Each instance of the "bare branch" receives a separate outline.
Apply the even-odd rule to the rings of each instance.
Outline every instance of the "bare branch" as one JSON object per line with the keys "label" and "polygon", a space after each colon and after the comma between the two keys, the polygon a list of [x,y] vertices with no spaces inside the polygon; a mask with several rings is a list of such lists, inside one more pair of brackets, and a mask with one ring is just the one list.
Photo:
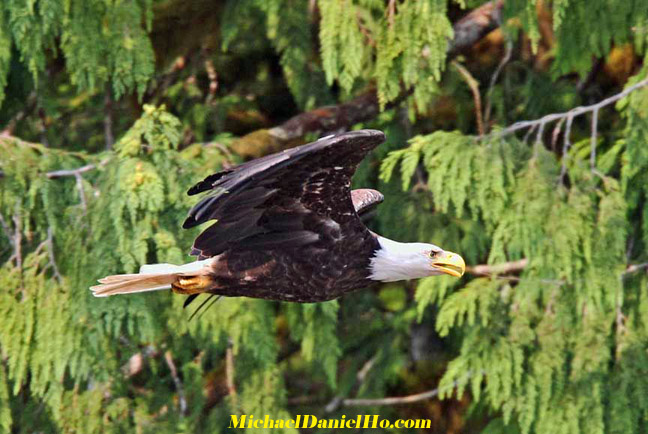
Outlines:
{"label": "bare branch", "polygon": [[53,235],[51,227],[48,227],[47,232],[47,248],[49,256],[49,264],[52,268],[53,274],[59,285],[63,283],[63,278],[59,271],[57,264],[55,260],[53,240]]}
{"label": "bare branch", "polygon": [[503,5],[503,0],[491,1],[475,9],[468,14],[453,25],[454,38],[450,43],[448,49],[448,55],[451,57],[470,47],[500,25]]}
{"label": "bare branch", "polygon": [[8,239],[13,249],[15,249],[15,247],[13,244],[13,237],[12,235],[8,224],[2,215],[1,213],[0,215],[0,226],[2,229],[6,238]]}
{"label": "bare branch", "polygon": [[213,147],[219,150],[225,159],[222,163],[225,169],[232,166],[236,164],[235,161],[235,157],[232,152],[228,148],[228,147],[221,143],[217,142],[208,142],[201,144],[206,148]]}
{"label": "bare branch", "polygon": [[390,29],[394,29],[394,25],[396,10],[396,1],[394,0],[389,0],[388,5],[387,12],[388,24]]}
{"label": "bare branch", "polygon": [[[545,125],[545,123],[541,123],[538,128],[538,132],[537,132],[535,141],[533,147],[533,151],[534,157],[536,157],[539,151],[539,149],[542,145],[543,136]],[[528,130],[531,131],[532,129]]]}
{"label": "bare branch", "polygon": [[466,268],[466,272],[472,274],[480,276],[488,276],[494,274],[503,274],[522,271],[528,264],[528,259],[525,258],[520,260],[509,262],[492,265],[480,265],[470,266]]}
{"label": "bare branch", "polygon": [[20,285],[19,289],[24,298],[24,284],[22,264],[23,264],[22,247],[22,227],[20,215],[20,202],[17,202],[15,208],[15,212],[12,218],[14,224],[13,233],[10,237],[10,242],[13,248],[13,253],[6,262],[9,263],[15,261],[16,268],[18,269]]}
{"label": "bare branch", "polygon": [[488,90],[486,96],[486,106],[484,116],[484,122],[487,128],[489,127],[491,111],[492,107],[492,93],[499,77],[502,71],[505,66],[509,61],[512,55],[513,44],[512,41],[507,39],[505,46],[505,53],[493,74],[491,78]]}
{"label": "bare branch", "polygon": [[140,351],[136,353],[131,356],[126,364],[121,368],[126,377],[129,378],[134,376],[140,373],[144,368],[146,360],[150,358],[157,358],[160,354],[156,347],[148,345]]}
{"label": "bare branch", "polygon": [[205,101],[205,105],[209,105],[213,103],[218,87],[218,76],[212,60],[208,56],[204,62],[205,69],[209,80],[209,87],[208,94]]}
{"label": "bare branch", "polygon": [[644,262],[646,263],[635,264],[633,265],[629,265],[624,272],[623,275],[627,275],[630,274],[643,270],[648,269],[648,262]]}
{"label": "bare branch", "polygon": [[123,366],[122,365],[122,370],[126,376],[128,378],[136,375],[142,371],[144,367],[145,355],[141,352],[137,352],[129,358],[128,362]]}
{"label": "bare branch", "polygon": [[545,124],[543,123],[539,125],[538,131],[536,137],[535,144],[537,145],[541,143],[542,141],[544,130]]}
{"label": "bare branch", "polygon": [[[490,265],[486,264],[470,266],[466,267],[466,273],[478,276],[485,276],[505,274],[519,272],[529,265],[527,257],[519,260]],[[624,276],[643,270],[648,269],[648,262],[628,265],[626,269],[621,275]],[[500,277],[515,280],[519,280],[517,277],[502,276]],[[566,282],[560,281],[546,281],[549,283],[559,283],[563,284]]]}
{"label": "bare branch", "polygon": [[551,293],[549,300],[546,306],[544,311],[545,315],[549,315],[554,313],[554,305],[556,300],[557,292],[557,288],[554,288]]}
{"label": "bare branch", "polygon": [[25,106],[8,121],[4,128],[0,131],[0,135],[9,135],[13,134],[15,128],[18,123],[25,118],[31,115],[31,114],[38,106],[38,102],[37,95],[36,91],[32,91],[27,98]]}
{"label": "bare branch", "polygon": [[406,396],[396,397],[390,397],[374,399],[344,399],[342,402],[342,406],[370,406],[393,405],[408,404],[433,398],[439,395],[439,388],[435,388],[435,389],[420,393]]}
{"label": "bare branch", "polygon": [[113,124],[113,103],[110,86],[106,85],[104,96],[104,134],[105,144],[106,150],[111,150],[114,143]]}
{"label": "bare branch", "polygon": [[20,217],[19,212],[19,202],[16,205],[16,212],[13,217],[14,227],[14,236],[13,242],[15,259],[17,268],[19,269],[22,276],[22,226]]}
{"label": "bare branch", "polygon": [[97,166],[94,164],[89,164],[76,169],[60,170],[49,172],[45,175],[50,179],[54,179],[69,176],[77,176],[83,173],[89,172],[90,171],[96,169]]}
{"label": "bare branch", "polygon": [[547,123],[571,117],[573,118],[583,114],[595,111],[612,104],[621,99],[627,96],[633,92],[648,85],[648,79],[644,79],[616,94],[602,100],[595,104],[584,106],[578,106],[566,112],[549,114],[535,120],[520,121],[515,123],[508,127],[494,133],[501,136],[508,135],[527,128],[538,125],[542,123]]}
{"label": "bare branch", "polygon": [[[54,179],[66,177],[71,176],[76,176],[90,171],[96,169],[96,165],[92,164],[87,165],[76,169],[68,169],[58,170],[46,173],[45,176],[50,179]],[[5,175],[3,171],[0,171],[0,178],[4,177]]]}
{"label": "bare branch", "polygon": [[440,393],[451,390],[468,381],[473,374],[469,372],[460,380],[456,380],[449,386],[445,388],[445,390],[440,387],[416,394],[397,397],[390,397],[374,399],[346,399],[342,401],[342,406],[348,407],[357,406],[375,406],[396,405],[409,404],[426,400],[437,397]]}
{"label": "bare branch", "polygon": [[235,363],[233,351],[233,344],[231,338],[228,338],[228,343],[226,351],[226,382],[228,393],[231,399],[232,404],[234,408],[238,408],[237,392],[235,384]]}
{"label": "bare branch", "polygon": [[627,243],[626,251],[625,255],[626,257],[626,261],[629,262],[634,247],[635,239],[634,235],[631,235],[628,240]]}
{"label": "bare branch", "polygon": [[76,184],[80,198],[81,203],[83,212],[83,215],[86,216],[87,214],[87,208],[88,210],[83,183],[83,179],[80,173],[77,173],[74,175],[76,180]]}
{"label": "bare branch", "polygon": [[459,72],[462,76],[470,88],[473,95],[474,102],[475,106],[475,113],[478,133],[482,137],[485,133],[484,125],[482,117],[482,111],[481,96],[479,90],[479,84],[465,67],[456,61],[453,60],[451,63]]}
{"label": "bare branch", "polygon": [[530,128],[529,128],[527,132],[525,134],[523,138],[523,143],[525,143],[526,144],[533,133],[537,127],[538,126],[534,126]]}
{"label": "bare branch", "polygon": [[552,133],[552,137],[551,146],[552,150],[555,150],[556,145],[561,132],[562,126],[565,120],[565,118],[561,118],[556,124]]}
{"label": "bare branch", "polygon": [[39,120],[37,124],[40,135],[40,142],[45,148],[50,146],[47,136],[47,117],[45,111],[42,107],[39,100],[37,112]]}
{"label": "bare branch", "polygon": [[559,178],[560,185],[564,185],[564,180],[567,170],[567,166],[568,154],[571,144],[570,138],[571,132],[571,127],[573,122],[574,114],[568,114],[566,124],[564,135],[564,141],[562,155],[561,170]]}
{"label": "bare branch", "polygon": [[616,338],[617,342],[615,346],[615,351],[617,360],[619,359],[622,353],[622,349],[621,340],[622,336],[626,333],[627,329],[625,324],[627,317],[623,313],[623,303],[624,299],[623,294],[623,281],[622,283],[623,276],[627,273],[623,273],[619,278],[620,285],[616,288],[615,293],[615,306],[616,314],[615,319],[616,331]]}
{"label": "bare branch", "polygon": [[592,112],[591,138],[590,163],[591,170],[594,171],[596,167],[596,148],[597,142],[598,112],[598,108]]}
{"label": "bare branch", "polygon": [[[357,393],[357,391],[364,382],[369,372],[373,367],[377,359],[377,354],[376,354],[368,360],[357,373],[355,381],[351,389]],[[336,395],[325,407],[325,413],[331,413],[339,409],[344,404],[345,398],[341,395]]]}
{"label": "bare branch", "polygon": [[[617,337],[619,337],[624,334],[625,334],[626,330],[625,321],[626,323],[626,317],[623,313],[622,308],[623,298],[621,294],[617,294],[616,307],[615,306],[616,312],[615,322],[616,324],[616,331]],[[619,347],[617,344],[617,359],[620,355]]]}
{"label": "bare branch", "polygon": [[170,370],[178,395],[180,413],[182,416],[186,416],[187,410],[187,403],[186,398],[184,392],[182,383],[178,375],[177,369],[173,360],[172,355],[170,351],[165,351],[165,360]]}
{"label": "bare branch", "polygon": [[371,35],[370,31],[368,29],[363,22],[362,18],[360,13],[356,13],[356,19],[358,27],[361,33],[362,33],[366,40],[369,45],[373,47],[376,47],[376,42]]}

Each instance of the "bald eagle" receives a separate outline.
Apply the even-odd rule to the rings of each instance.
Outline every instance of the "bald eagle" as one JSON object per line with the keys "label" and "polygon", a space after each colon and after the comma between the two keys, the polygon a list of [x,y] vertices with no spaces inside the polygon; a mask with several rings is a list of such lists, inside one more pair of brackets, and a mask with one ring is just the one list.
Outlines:
{"label": "bald eagle", "polygon": [[363,221],[383,199],[383,194],[371,189],[350,190],[351,179],[358,165],[368,152],[384,141],[384,133],[374,130],[361,130],[323,138],[311,143],[261,158],[212,174],[191,188],[187,194],[208,193],[190,210],[182,228],[191,228],[212,220],[216,221],[196,238],[191,252],[198,260],[184,265],[158,264],[142,266],[138,274],[112,275],[99,280],[101,284],[90,288],[97,297],[168,289],[190,296],[189,302],[201,293],[229,296],[242,296],[302,303],[327,301],[377,282],[388,282],[444,274],[461,277],[466,267],[461,256],[428,243],[402,243],[379,236],[368,229]]}

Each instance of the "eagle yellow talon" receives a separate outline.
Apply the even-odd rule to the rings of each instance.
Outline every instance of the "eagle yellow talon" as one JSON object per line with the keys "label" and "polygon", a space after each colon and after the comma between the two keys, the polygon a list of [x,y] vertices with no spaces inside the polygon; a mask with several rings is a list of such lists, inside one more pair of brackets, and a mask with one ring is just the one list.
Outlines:
{"label": "eagle yellow talon", "polygon": [[188,295],[200,293],[205,292],[211,284],[212,280],[210,276],[200,275],[202,276],[184,277],[179,278],[176,282],[172,284],[172,288],[175,293]]}

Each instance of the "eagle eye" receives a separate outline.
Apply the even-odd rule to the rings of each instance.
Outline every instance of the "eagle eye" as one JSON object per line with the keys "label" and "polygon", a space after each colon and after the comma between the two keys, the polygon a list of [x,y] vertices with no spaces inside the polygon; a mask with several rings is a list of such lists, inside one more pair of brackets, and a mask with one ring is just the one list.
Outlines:
{"label": "eagle eye", "polygon": [[435,258],[438,254],[440,252],[434,251],[430,251],[429,257],[431,258]]}

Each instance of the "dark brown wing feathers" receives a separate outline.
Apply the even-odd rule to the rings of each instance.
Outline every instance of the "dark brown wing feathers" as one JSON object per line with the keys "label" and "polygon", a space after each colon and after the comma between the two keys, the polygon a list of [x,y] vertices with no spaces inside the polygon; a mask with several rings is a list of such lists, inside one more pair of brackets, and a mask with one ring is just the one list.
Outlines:
{"label": "dark brown wing feathers", "polygon": [[214,219],[218,222],[202,232],[194,243],[192,254],[204,257],[215,256],[230,248],[246,250],[291,247],[301,246],[339,235],[340,226],[354,221],[361,224],[356,213],[376,205],[382,201],[382,195],[374,190],[364,190],[353,194],[360,202],[352,201],[349,189],[350,180],[358,164],[368,152],[384,140],[384,133],[373,130],[361,130],[322,139],[315,142],[251,161],[231,169],[211,175],[191,188],[189,194],[210,191],[189,213],[182,227],[190,228]]}

